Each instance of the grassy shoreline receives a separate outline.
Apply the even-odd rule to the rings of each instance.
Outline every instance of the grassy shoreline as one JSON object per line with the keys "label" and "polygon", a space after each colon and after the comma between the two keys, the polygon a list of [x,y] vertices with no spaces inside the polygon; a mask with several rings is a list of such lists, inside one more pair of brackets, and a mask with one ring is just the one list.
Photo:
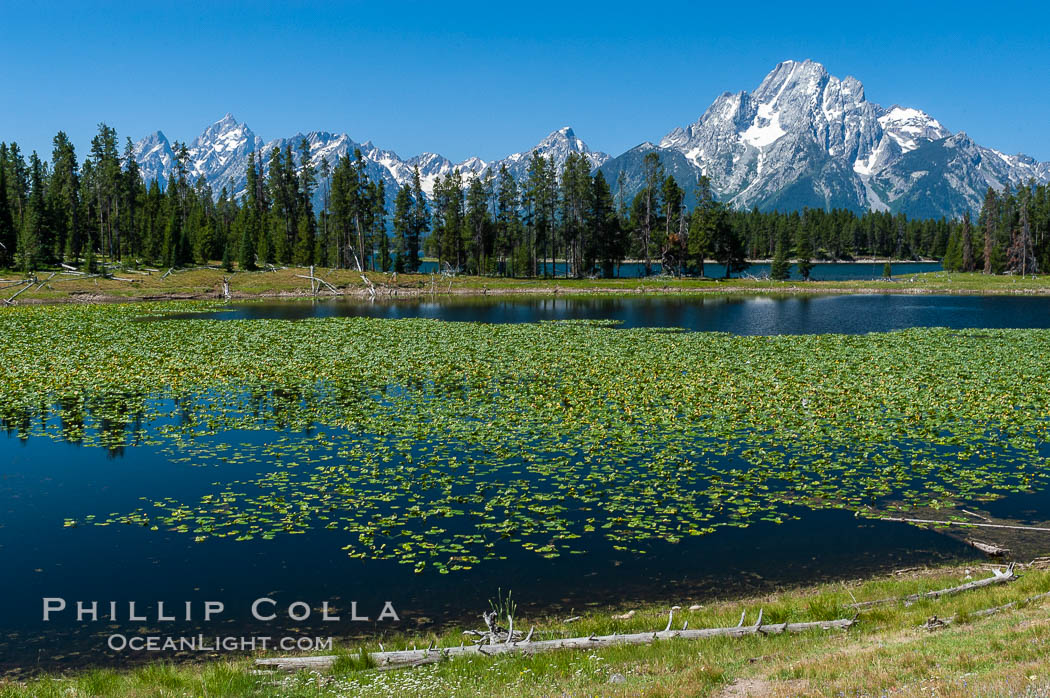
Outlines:
{"label": "grassy shoreline", "polygon": [[[651,646],[606,648],[592,652],[562,651],[534,657],[475,658],[395,672],[378,672],[353,659],[360,650],[375,651],[378,643],[342,647],[344,658],[331,674],[257,675],[249,658],[185,665],[155,664],[134,670],[97,670],[69,676],[43,677],[26,682],[0,681],[0,696],[187,696],[472,695],[487,694],[540,695],[862,695],[1050,695],[1050,662],[1045,654],[1050,632],[1046,601],[979,619],[969,616],[975,611],[1025,599],[1050,589],[1050,571],[1028,568],[1020,581],[940,600],[876,608],[861,615],[859,624],[847,632],[697,641],[666,641]],[[846,583],[823,584],[744,599],[710,603],[694,611],[686,598],[675,623],[688,620],[690,628],[735,625],[744,610],[752,621],[761,607],[767,622],[810,621],[843,617],[848,603],[942,588],[988,575],[984,564],[969,567],[937,568]],[[570,625],[561,618],[521,618],[522,625],[537,624],[538,639],[663,629],[668,605],[648,604],[630,608],[595,608]],[[1050,293],[1050,286],[1026,290],[1041,281],[971,275],[972,293]],[[682,290],[662,291],[658,281],[635,282],[638,287],[616,286],[629,280],[610,280],[598,293],[687,293],[690,285],[708,284],[717,293],[741,292],[716,282],[681,281]],[[460,628],[435,633],[382,639],[386,648],[460,644]],[[489,286],[503,280],[456,279],[456,291],[468,296],[500,291]],[[506,293],[551,293],[550,281],[537,280],[532,287],[514,281],[500,287]],[[557,293],[592,293],[596,282],[558,282]],[[951,626],[933,633],[918,627],[931,616],[958,618]],[[279,278],[305,285],[291,270],[280,270],[244,280]],[[911,284],[930,290],[933,282],[844,282],[896,287]],[[611,618],[631,609],[637,612],[629,619]],[[403,283],[425,283],[430,277],[411,277]],[[370,296],[363,280],[356,295]],[[196,270],[183,273],[219,274],[218,270]],[[14,314],[48,311],[25,309]],[[355,282],[347,272],[347,289]],[[142,295],[119,300],[148,299]]]}
{"label": "grassy shoreline", "polygon": [[[496,695],[689,695],[712,696],[775,695],[1050,695],[1050,663],[1044,650],[1050,638],[1047,598],[982,617],[972,615],[977,611],[1020,601],[1050,590],[1050,571],[1037,566],[1020,566],[1020,580],[908,605],[897,602],[862,611],[851,630],[813,631],[800,634],[690,640],[661,640],[651,645],[609,647],[595,650],[557,650],[533,656],[472,657],[396,671],[378,671],[359,659],[362,651],[377,651],[379,641],[339,648],[340,659],[332,670],[323,673],[273,674],[256,671],[251,657],[184,665],[157,663],[131,670],[101,669],[68,676],[46,676],[21,682],[0,680],[0,696],[173,696]],[[761,607],[765,624],[852,617],[851,603],[941,589],[990,575],[990,564],[903,571],[852,582],[829,583],[750,598],[709,603],[692,609],[685,598],[675,616],[675,627],[687,620],[690,628],[735,626],[744,611],[752,622]],[[536,640],[664,629],[669,607],[656,604],[626,608],[596,608],[570,624],[561,618],[519,618],[521,626],[536,625]],[[445,632],[382,638],[385,649],[460,645],[460,628]],[[931,616],[955,621],[943,629],[931,631],[921,627]]]}
{"label": "grassy shoreline", "polygon": [[[464,276],[451,278],[426,274],[392,274],[318,269],[316,274],[337,289],[324,288],[316,295],[321,298],[337,297],[398,299],[448,296],[598,294],[740,294],[749,295],[906,294],[1050,295],[1050,277],[988,276],[976,273],[933,272],[896,276],[891,279],[843,281],[776,281],[740,278],[729,279],[652,277],[641,279],[516,279]],[[217,268],[205,267],[175,271],[165,276],[163,272],[114,272],[117,278],[85,277],[41,271],[30,288],[18,272],[0,272],[0,297],[14,305],[64,302],[85,303],[223,298],[223,279],[227,279],[232,300],[312,298],[308,268],[280,268],[275,271],[227,272]]]}

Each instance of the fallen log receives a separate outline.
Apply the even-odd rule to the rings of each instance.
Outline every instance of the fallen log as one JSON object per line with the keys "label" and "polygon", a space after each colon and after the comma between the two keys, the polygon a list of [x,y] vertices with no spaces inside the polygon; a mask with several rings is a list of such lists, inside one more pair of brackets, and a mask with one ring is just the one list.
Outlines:
{"label": "fallen log", "polygon": [[40,290],[42,288],[52,279],[59,273],[57,271],[52,273],[50,276],[38,285],[36,290]]}
{"label": "fallen log", "polygon": [[[689,640],[717,637],[743,637],[756,634],[769,635],[801,632],[818,629],[847,629],[856,623],[856,618],[797,623],[761,624],[761,611],[756,625],[714,628],[670,630],[673,611],[669,618],[668,628],[662,631],[569,638],[535,641],[528,640],[503,642],[498,644],[475,644],[468,646],[391,651],[369,652],[369,659],[380,669],[402,668],[445,661],[461,656],[512,654],[530,654],[560,649],[593,649],[621,645],[650,644],[658,640],[680,639]],[[278,670],[294,671],[303,669],[323,670],[331,667],[337,656],[322,656],[257,659],[255,665]]]}
{"label": "fallen log", "polygon": [[373,299],[376,297],[377,293],[375,284],[370,280],[361,272],[360,276],[367,286],[370,293],[370,297]]}
{"label": "fallen log", "polygon": [[[984,617],[1017,607],[1017,606],[1024,605],[1050,597],[1050,592],[1045,592],[1040,594],[1030,597],[998,606],[972,612],[966,615],[971,618],[977,618]],[[921,627],[930,631],[946,627],[958,620],[958,616],[954,615],[948,618],[940,618],[934,615],[926,621]]]}
{"label": "fallen log", "polygon": [[4,304],[12,305],[15,298],[16,298],[35,284],[35,281],[31,281],[25,286],[10,297],[4,300]]}
{"label": "fallen log", "polygon": [[994,544],[981,542],[976,540],[968,539],[967,542],[969,545],[991,557],[1000,557],[1010,553],[1010,549],[999,546]]}
{"label": "fallen log", "polygon": [[945,520],[936,520],[888,517],[881,517],[879,520],[885,521],[930,524],[950,526],[952,525],[968,527],[979,527],[1031,531],[1050,532],[1050,528],[1029,526],[982,523],[964,522]]}
{"label": "fallen log", "polygon": [[336,294],[340,292],[332,285],[319,277],[296,274],[296,278],[303,278],[311,281],[311,292],[316,293],[313,286],[313,282],[317,282],[318,286],[317,291],[322,284]]}
{"label": "fallen log", "polygon": [[1009,582],[1018,578],[1014,571],[1014,565],[1012,562],[1005,571],[992,570],[993,575],[987,578],[973,581],[954,587],[909,595],[904,597],[895,597],[855,603],[846,606],[855,610],[861,610],[881,605],[898,602],[903,602],[908,606],[918,601],[926,599],[933,599],[955,594],[995,584]]}

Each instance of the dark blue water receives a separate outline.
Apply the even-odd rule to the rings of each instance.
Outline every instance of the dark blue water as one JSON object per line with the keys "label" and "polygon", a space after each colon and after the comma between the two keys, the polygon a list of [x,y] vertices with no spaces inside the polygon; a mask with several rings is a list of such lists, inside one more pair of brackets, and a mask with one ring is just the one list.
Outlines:
{"label": "dark blue water", "polygon": [[[301,535],[279,535],[271,541],[214,539],[195,544],[192,535],[120,525],[63,527],[64,519],[131,510],[141,505],[140,497],[196,501],[202,494],[217,491],[213,483],[252,478],[269,464],[234,465],[207,459],[181,463],[181,454],[146,445],[130,446],[117,453],[35,436],[23,442],[11,434],[0,437],[0,669],[60,669],[87,664],[121,664],[143,657],[107,651],[104,637],[110,632],[137,633],[142,626],[168,634],[300,634],[354,636],[425,627],[431,622],[476,618],[499,588],[512,588],[524,614],[569,613],[590,603],[665,600],[680,603],[746,593],[976,555],[959,540],[902,524],[866,521],[839,510],[799,511],[801,519],[777,525],[761,521],[672,544],[651,542],[642,556],[614,550],[603,537],[579,542],[587,554],[545,559],[511,545],[500,551],[507,559],[482,563],[470,571],[441,575],[429,569],[420,575],[395,562],[351,559],[340,549],[348,542],[341,531],[318,528]],[[661,296],[657,297],[463,298],[373,304],[342,301],[238,304],[212,316],[245,318],[361,315],[508,322],[588,318],[619,320],[626,326],[661,326],[753,334],[881,331],[915,326],[982,327],[1050,327],[1050,298],[872,295],[771,298]],[[127,604],[131,600],[152,614],[161,599],[171,608],[196,601],[194,621],[158,622],[74,623],[70,611],[49,624],[42,621],[43,597]],[[326,600],[340,610],[343,620],[333,624],[280,620],[261,626],[250,617],[250,602],[265,595],[285,606],[299,600],[317,608]],[[999,506],[1035,521],[1046,507],[1046,494],[1021,495]],[[309,440],[310,435],[263,431],[221,435],[232,443],[263,444],[282,435]],[[227,609],[220,623],[200,624],[200,602],[221,600]],[[374,622],[383,601],[391,601],[402,618],[401,624]],[[346,608],[353,599],[373,621],[351,622]]]}
{"label": "dark blue water", "polygon": [[[261,468],[198,461],[185,464],[151,446],[132,447],[115,458],[102,449],[37,438],[0,438],[0,671],[128,664],[144,659],[143,654],[115,653],[105,647],[110,633],[184,635],[302,634],[349,637],[416,628],[451,620],[475,621],[499,589],[513,589],[523,615],[573,612],[595,602],[687,601],[772,590],[780,587],[974,555],[971,549],[951,538],[905,525],[867,521],[838,510],[804,511],[801,519],[778,525],[759,521],[745,529],[724,528],[717,535],[689,538],[678,544],[650,543],[644,556],[616,550],[599,535],[584,545],[589,553],[546,560],[512,545],[500,551],[507,558],[455,574],[413,573],[411,567],[387,561],[349,559],[340,548],[348,542],[344,533],[315,528],[304,535],[278,535],[273,541],[193,540],[191,535],[120,525],[63,527],[63,519],[134,508],[140,496],[190,499],[215,489],[208,483],[250,475]],[[282,607],[299,600],[317,608],[326,600],[342,613],[339,623],[276,621],[259,624],[249,614],[252,601],[265,595]],[[76,623],[72,612],[76,601],[98,601],[103,614],[110,600],[120,602],[118,623]],[[194,603],[193,620],[131,622],[126,619],[128,601],[151,617],[160,601],[181,615],[186,600]],[[70,608],[46,623],[42,621],[43,597],[64,598]],[[221,600],[227,608],[218,621],[199,622],[203,601]],[[402,623],[376,623],[383,601],[393,601]],[[353,599],[372,622],[351,622],[346,608]],[[231,439],[259,443],[276,436],[272,433],[238,433]]]}
{"label": "dark blue water", "polygon": [[[810,279],[827,281],[838,280],[868,280],[882,278],[884,271],[884,262],[875,263],[816,263],[810,273]],[[892,274],[896,276],[929,272],[943,271],[943,266],[938,262],[899,262],[891,264]],[[615,276],[622,278],[640,278],[645,276],[645,263],[630,262],[619,265]],[[733,273],[732,277],[768,277],[770,272],[770,263],[755,263],[743,272]],[[711,278],[722,278],[725,274],[725,266],[717,263],[706,263],[704,269],[704,276]],[[549,262],[544,265],[547,273],[561,277],[567,274],[567,266],[563,261],[553,265]],[[428,274],[440,272],[438,264],[432,261],[423,261],[418,271]],[[791,265],[790,278],[797,280],[802,278],[795,265]],[[662,264],[653,262],[652,273],[657,276],[662,273]]]}
{"label": "dark blue water", "polygon": [[694,331],[713,331],[749,335],[882,332],[915,327],[983,328],[1050,328],[1050,297],[952,296],[879,294],[775,297],[759,296],[672,295],[658,296],[583,296],[543,297],[513,296],[463,297],[451,296],[375,302],[348,300],[254,302],[233,304],[226,310],[182,316],[188,318],[252,319],[271,318],[291,320],[318,317],[428,318],[452,321],[473,321],[495,323],[518,323],[580,319],[617,321],[625,327],[676,327]]}

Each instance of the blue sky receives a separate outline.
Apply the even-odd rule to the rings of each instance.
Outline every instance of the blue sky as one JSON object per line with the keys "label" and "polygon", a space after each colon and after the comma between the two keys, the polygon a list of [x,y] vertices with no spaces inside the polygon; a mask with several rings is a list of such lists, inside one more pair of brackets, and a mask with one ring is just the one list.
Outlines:
{"label": "blue sky", "polygon": [[568,124],[593,148],[615,154],[694,121],[721,91],[752,90],[779,60],[810,58],[824,63],[833,75],[860,78],[870,101],[923,108],[953,131],[965,130],[981,144],[1050,161],[1050,12],[1039,3],[853,3],[624,3],[388,3],[160,2],[156,3],[0,2],[5,28],[0,46],[7,86],[0,107],[0,139],[50,154],[52,135],[61,128],[72,136],[81,158],[98,122],[104,121],[135,140],[159,128],[172,139],[190,140],[229,110],[265,140],[317,129],[341,131],[409,156],[428,149],[458,160],[474,154],[488,160],[527,148],[555,129]]}

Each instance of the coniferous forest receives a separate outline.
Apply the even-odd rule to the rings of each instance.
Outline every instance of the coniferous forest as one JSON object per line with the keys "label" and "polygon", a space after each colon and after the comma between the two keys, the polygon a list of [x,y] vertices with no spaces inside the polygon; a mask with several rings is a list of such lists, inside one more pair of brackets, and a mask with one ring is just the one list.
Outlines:
{"label": "coniferous forest", "polygon": [[696,207],[686,208],[687,193],[663,169],[655,152],[646,156],[644,187],[632,197],[625,194],[623,181],[609,182],[580,155],[572,153],[559,171],[554,161],[533,152],[527,175],[518,181],[505,170],[467,179],[456,171],[438,179],[427,198],[418,174],[389,198],[383,182],[370,179],[360,152],[315,166],[308,143],[253,155],[244,192],[232,192],[232,183],[215,193],[202,177],[191,182],[186,144],[175,144],[175,170],[166,182],[142,180],[128,138],[121,150],[115,130],[101,123],[82,161],[65,133],[55,135],[50,161],[23,152],[16,143],[0,143],[0,267],[29,271],[65,262],[93,271],[101,260],[125,264],[151,264],[177,267],[220,260],[225,268],[247,270],[277,263],[380,271],[417,272],[421,253],[435,257],[444,268],[472,274],[524,277],[554,273],[573,277],[614,276],[623,260],[639,260],[651,274],[656,266],[672,275],[703,275],[705,259],[723,263],[726,275],[746,269],[750,259],[773,259],[772,278],[785,278],[792,262],[805,278],[814,259],[847,260],[866,255],[898,259],[943,258],[946,270],[1031,274],[1050,266],[1050,185],[1034,185],[998,192],[989,188],[979,215],[958,220],[919,220],[888,212],[808,209],[789,212],[740,211],[718,201],[704,176],[695,185]]}

